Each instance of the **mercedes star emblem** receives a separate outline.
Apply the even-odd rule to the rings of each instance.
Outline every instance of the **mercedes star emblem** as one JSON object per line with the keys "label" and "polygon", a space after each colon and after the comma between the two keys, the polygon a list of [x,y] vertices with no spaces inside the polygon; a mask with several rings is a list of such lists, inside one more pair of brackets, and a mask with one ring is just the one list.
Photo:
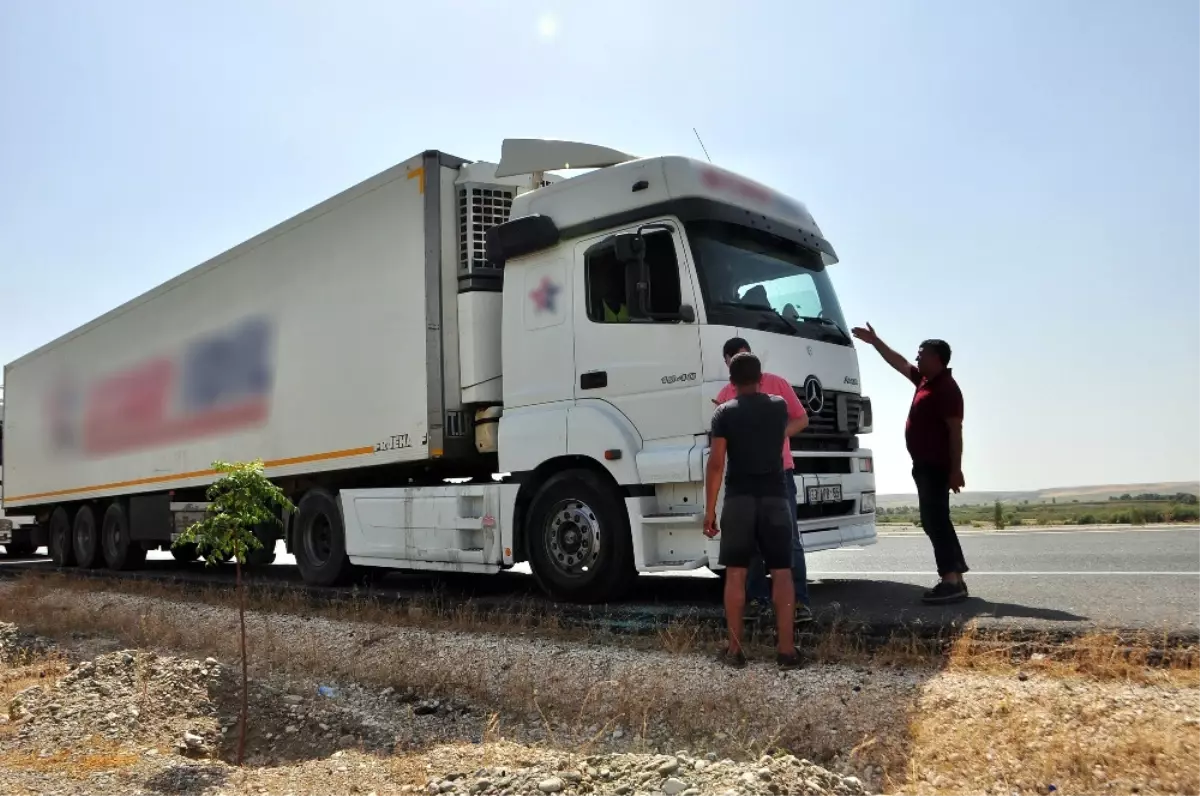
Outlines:
{"label": "mercedes star emblem", "polygon": [[805,381],[803,385],[804,399],[808,411],[813,414],[819,414],[823,408],[824,400],[824,395],[822,385],[815,375],[810,375]]}

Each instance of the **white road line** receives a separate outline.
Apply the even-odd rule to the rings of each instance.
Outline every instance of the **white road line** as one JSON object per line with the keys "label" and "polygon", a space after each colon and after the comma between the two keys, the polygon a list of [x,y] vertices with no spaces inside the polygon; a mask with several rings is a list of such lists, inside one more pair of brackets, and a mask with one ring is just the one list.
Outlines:
{"label": "white road line", "polygon": [[[981,572],[972,570],[967,573],[967,577],[988,576],[1173,576],[1200,577],[1200,572],[1174,571],[1022,571],[1000,572]],[[846,576],[851,575],[874,576],[923,576],[936,574],[931,570],[889,571],[858,570],[854,571],[820,571],[808,569],[809,576]]]}
{"label": "white road line", "polygon": [[[1144,527],[1076,529],[1064,529],[1060,530],[1048,529],[1013,530],[974,530],[956,529],[959,536],[1022,536],[1045,535],[1081,534],[1151,533],[1175,531],[1195,531],[1200,530],[1197,526],[1166,526],[1162,527]],[[925,537],[924,532],[919,530],[892,531],[891,530],[877,531],[877,538],[896,537]]]}

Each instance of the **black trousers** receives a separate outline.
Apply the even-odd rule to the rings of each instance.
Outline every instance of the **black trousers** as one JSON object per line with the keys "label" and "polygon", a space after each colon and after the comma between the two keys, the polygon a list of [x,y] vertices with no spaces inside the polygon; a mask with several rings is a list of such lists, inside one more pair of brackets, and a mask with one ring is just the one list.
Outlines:
{"label": "black trousers", "polygon": [[949,497],[949,472],[945,469],[924,464],[914,464],[913,477],[916,484],[922,527],[932,543],[939,577],[954,572],[962,574],[968,571],[957,534],[951,520]]}

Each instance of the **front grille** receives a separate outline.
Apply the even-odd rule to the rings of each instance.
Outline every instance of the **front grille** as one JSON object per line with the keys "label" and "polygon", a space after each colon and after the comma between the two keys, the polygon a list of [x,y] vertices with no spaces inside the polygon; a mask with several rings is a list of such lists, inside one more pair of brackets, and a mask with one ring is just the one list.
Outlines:
{"label": "front grille", "polygon": [[844,516],[853,513],[855,505],[855,500],[844,500],[836,502],[809,504],[798,504],[797,509],[797,520],[802,521]]}
{"label": "front grille", "polygon": [[829,391],[825,391],[823,404],[819,412],[814,412],[805,400],[802,386],[793,388],[809,416],[809,425],[799,438],[807,435],[848,437],[856,435],[862,426],[862,409],[863,399],[859,394]]}

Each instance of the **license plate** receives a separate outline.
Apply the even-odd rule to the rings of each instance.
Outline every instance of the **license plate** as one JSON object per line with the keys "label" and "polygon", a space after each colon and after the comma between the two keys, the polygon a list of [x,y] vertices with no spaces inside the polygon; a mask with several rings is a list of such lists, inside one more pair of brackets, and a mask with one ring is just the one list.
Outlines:
{"label": "license plate", "polygon": [[822,486],[812,486],[807,488],[807,502],[810,504],[836,502],[842,501],[842,490],[840,485],[824,485]]}

